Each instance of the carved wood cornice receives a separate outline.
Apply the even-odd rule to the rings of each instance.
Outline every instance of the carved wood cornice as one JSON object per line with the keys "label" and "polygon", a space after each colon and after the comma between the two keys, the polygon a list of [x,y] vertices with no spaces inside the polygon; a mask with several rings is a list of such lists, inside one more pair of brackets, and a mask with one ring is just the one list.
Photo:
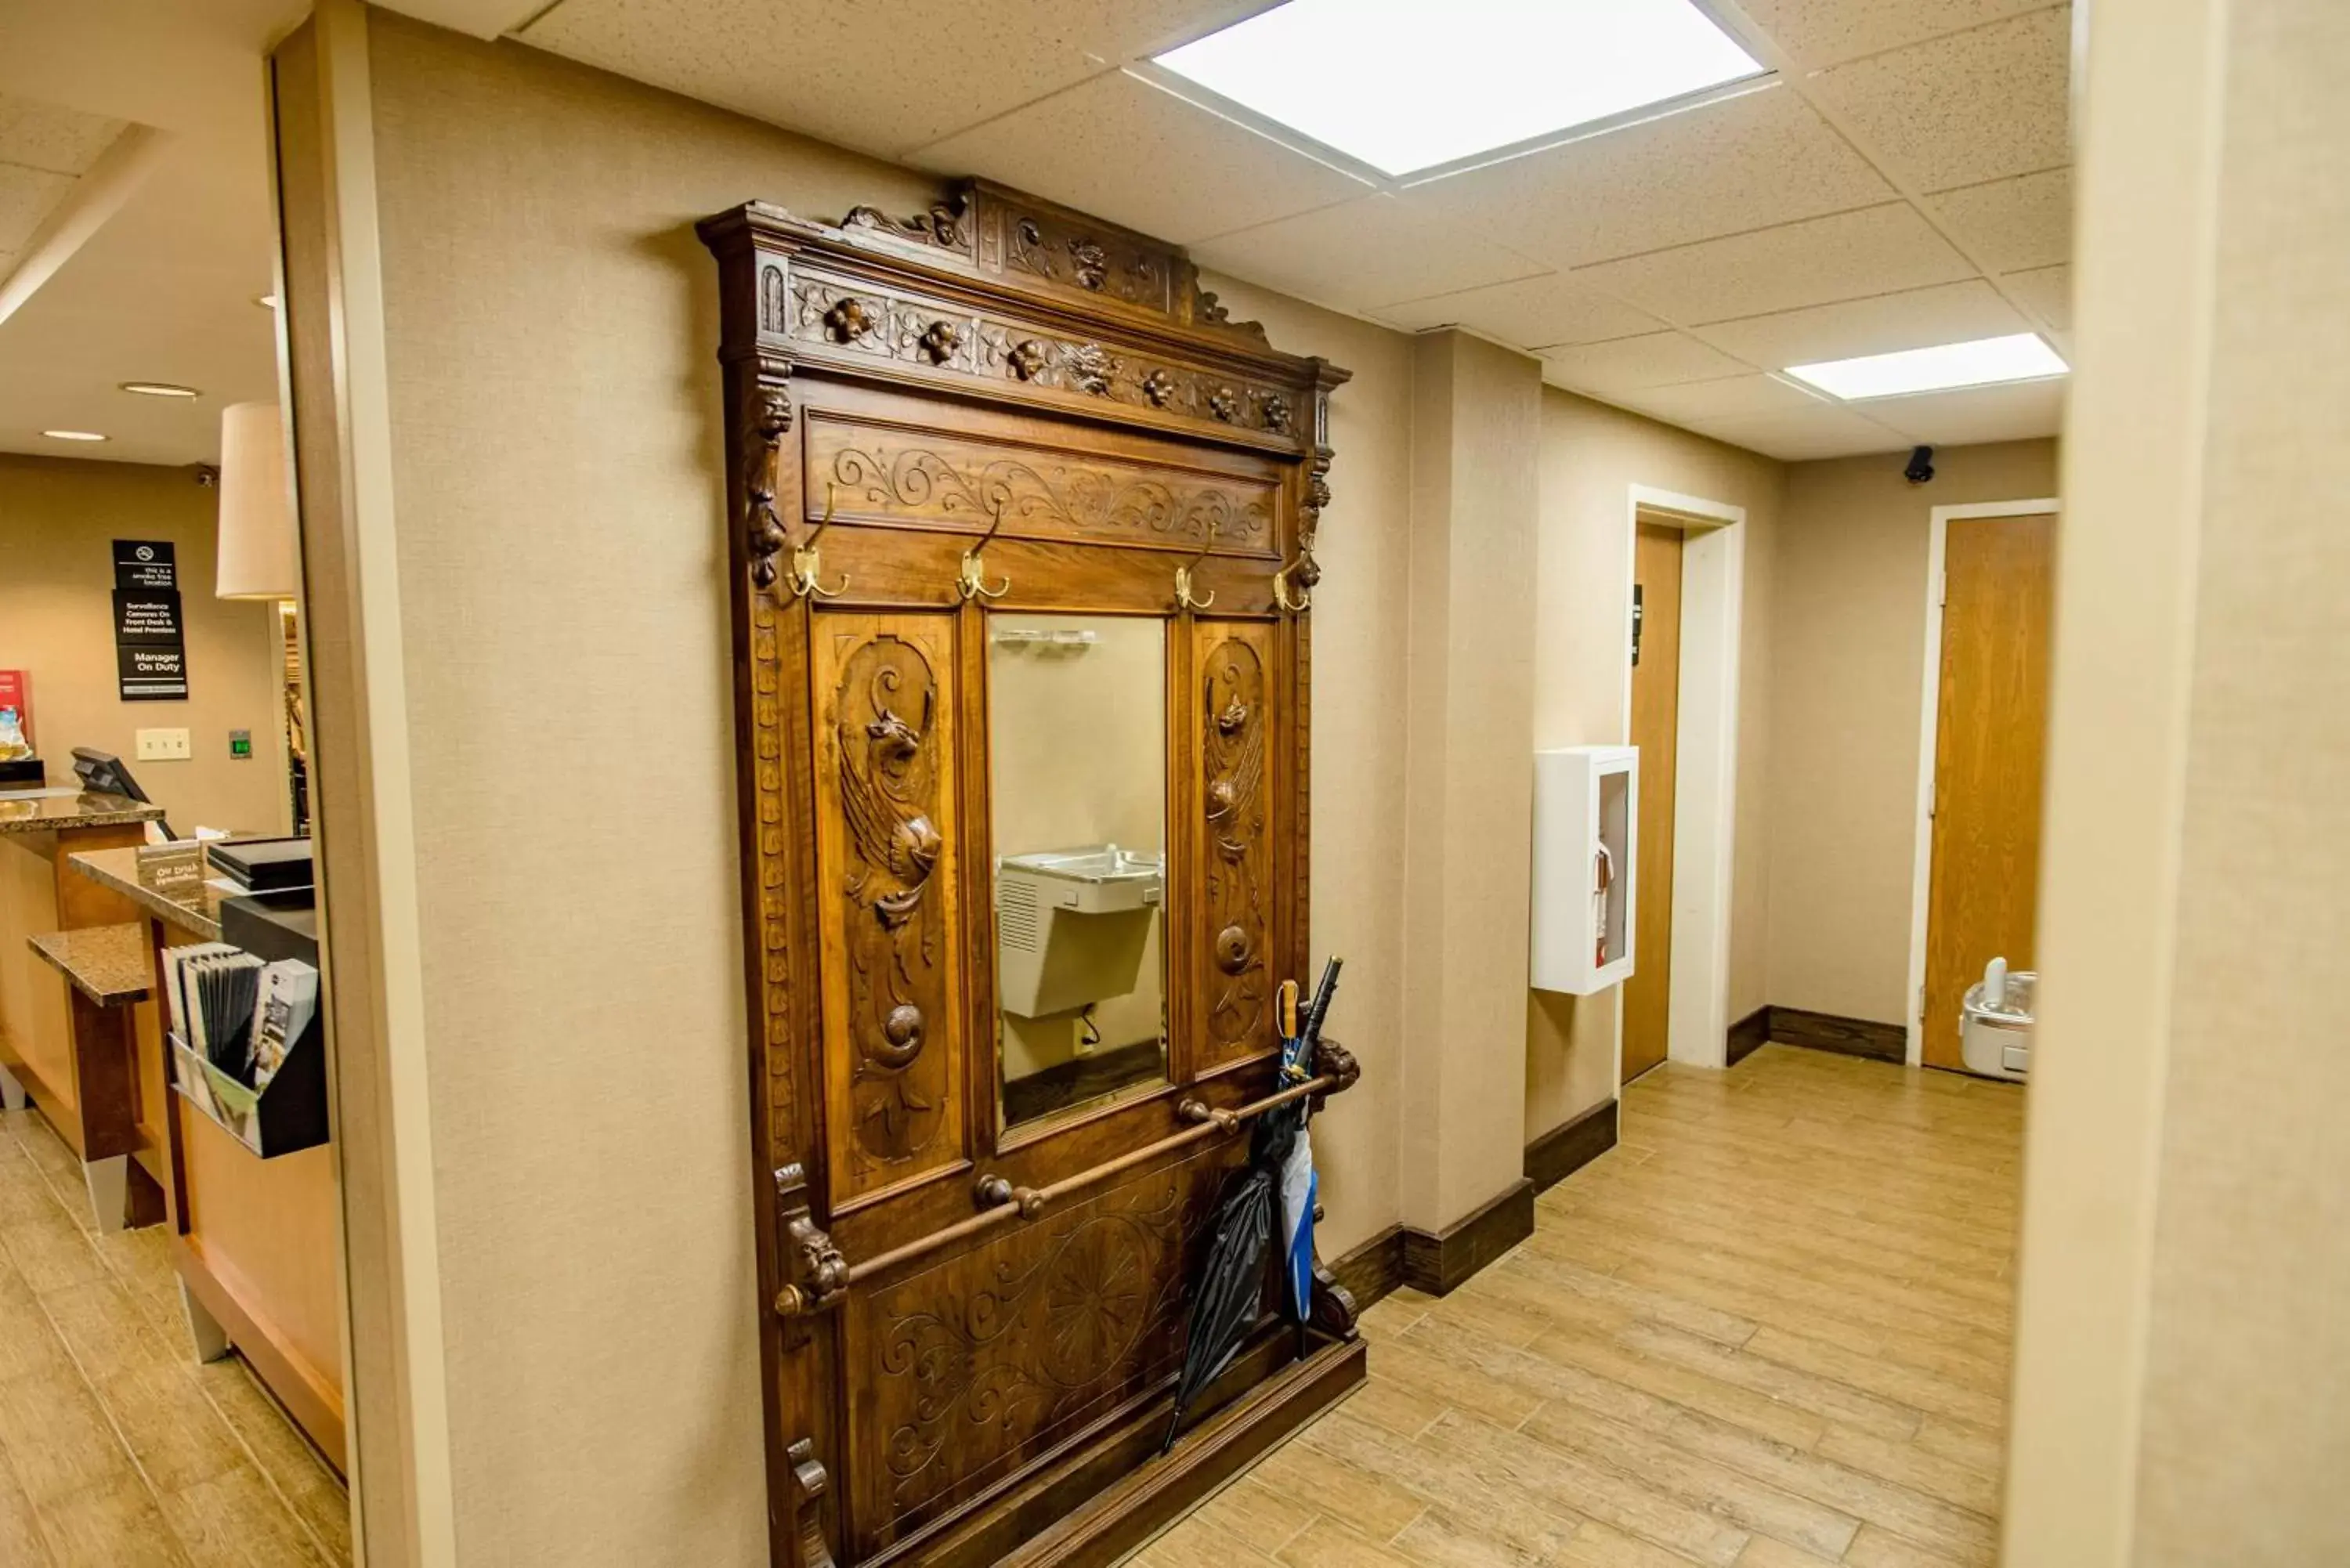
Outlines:
{"label": "carved wood cornice", "polygon": [[1197,269],[1181,249],[984,182],[971,181],[923,212],[901,217],[859,206],[833,226],[756,202],[704,220],[699,233],[729,269],[730,287],[748,288],[753,309],[730,311],[726,356],[778,358],[879,379],[930,384],[980,381],[1008,400],[1191,434],[1206,430],[1232,443],[1309,454],[1327,390],[1347,378],[1321,360],[1273,350],[1257,323],[1233,323],[1217,298],[1199,287]]}

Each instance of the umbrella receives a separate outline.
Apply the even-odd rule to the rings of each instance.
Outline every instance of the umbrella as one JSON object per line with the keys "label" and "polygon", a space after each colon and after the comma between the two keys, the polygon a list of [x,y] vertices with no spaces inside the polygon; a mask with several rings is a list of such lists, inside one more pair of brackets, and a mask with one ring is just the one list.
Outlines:
{"label": "umbrella", "polygon": [[[1306,1128],[1307,1106],[1302,1100],[1269,1111],[1255,1121],[1248,1165],[1237,1174],[1219,1205],[1192,1302],[1185,1355],[1162,1454],[1170,1450],[1188,1405],[1229,1366],[1257,1316],[1279,1201],[1286,1293],[1299,1326],[1301,1356],[1305,1355],[1313,1280],[1312,1216],[1317,1185]],[[1301,1023],[1296,983],[1284,981],[1276,1012],[1284,1045],[1282,1075],[1289,1082],[1304,1082],[1312,1075],[1315,1049],[1335,988],[1341,960],[1329,960],[1313,1002]]]}
{"label": "umbrella", "polygon": [[[1299,1104],[1294,1116],[1295,1134],[1292,1147],[1280,1170],[1279,1181],[1284,1243],[1283,1265],[1288,1301],[1298,1329],[1298,1353],[1301,1358],[1309,1353],[1308,1325],[1311,1320],[1315,1255],[1313,1233],[1318,1186],[1304,1106]],[[1291,1120],[1288,1106],[1270,1114]]]}
{"label": "umbrella", "polygon": [[[1313,1232],[1319,1186],[1307,1127],[1309,1106],[1302,1102],[1271,1113],[1291,1123],[1293,1142],[1280,1168],[1279,1189],[1282,1206],[1283,1269],[1289,1304],[1298,1329],[1298,1355],[1308,1355],[1315,1262]],[[1342,961],[1335,956],[1328,960],[1315,995],[1301,1019],[1295,981],[1284,981],[1277,1014],[1284,1037],[1283,1078],[1289,1083],[1304,1083],[1315,1074],[1321,1031],[1333,1000]]]}
{"label": "umbrella", "polygon": [[1273,1233],[1277,1173],[1288,1158],[1297,1126],[1291,1118],[1275,1114],[1260,1117],[1253,1133],[1250,1160],[1226,1190],[1211,1224],[1211,1235],[1192,1299],[1185,1355],[1175,1395],[1173,1415],[1161,1452],[1170,1450],[1188,1405],[1229,1366],[1257,1316]]}

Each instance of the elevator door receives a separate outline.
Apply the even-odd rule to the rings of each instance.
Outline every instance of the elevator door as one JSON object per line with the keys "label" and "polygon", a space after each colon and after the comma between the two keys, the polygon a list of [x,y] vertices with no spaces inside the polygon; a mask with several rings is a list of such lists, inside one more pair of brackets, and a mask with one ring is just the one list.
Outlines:
{"label": "elevator door", "polygon": [[1634,974],[1623,987],[1623,1078],[1627,1081],[1666,1060],[1668,1050],[1673,898],[1675,781],[1679,670],[1683,534],[1678,529],[1641,524],[1637,530],[1634,576],[1641,618],[1632,680],[1631,740],[1640,752]]}

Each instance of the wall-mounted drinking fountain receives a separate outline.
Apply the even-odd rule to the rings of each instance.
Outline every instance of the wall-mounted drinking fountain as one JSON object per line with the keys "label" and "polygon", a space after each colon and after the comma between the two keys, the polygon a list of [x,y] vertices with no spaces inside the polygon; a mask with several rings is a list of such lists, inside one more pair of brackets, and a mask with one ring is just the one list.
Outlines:
{"label": "wall-mounted drinking fountain", "polygon": [[1103,844],[999,857],[996,877],[1000,1005],[1008,1012],[1032,1017],[1049,1015],[1129,993],[1137,988],[1155,913],[1163,898],[1164,867],[1162,857]]}

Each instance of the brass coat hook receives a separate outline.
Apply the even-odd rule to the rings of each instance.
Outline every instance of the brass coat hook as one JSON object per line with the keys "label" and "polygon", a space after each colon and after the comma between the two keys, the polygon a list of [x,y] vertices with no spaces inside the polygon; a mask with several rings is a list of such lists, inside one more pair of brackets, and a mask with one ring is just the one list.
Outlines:
{"label": "brass coat hook", "polygon": [[792,593],[795,598],[805,599],[812,597],[827,600],[839,597],[849,587],[849,578],[845,573],[836,587],[827,588],[819,583],[820,559],[817,545],[821,535],[834,520],[836,485],[827,482],[826,510],[817,525],[793,551]]}
{"label": "brass coat hook", "polygon": [[1272,583],[1276,607],[1293,615],[1305,612],[1311,607],[1311,589],[1299,589],[1293,598],[1289,584],[1293,576],[1305,562],[1303,556],[1284,566],[1274,575]]}
{"label": "brass coat hook", "polygon": [[1192,572],[1204,559],[1213,543],[1215,532],[1211,524],[1209,535],[1210,544],[1184,565],[1178,567],[1175,576],[1175,598],[1178,608],[1183,610],[1205,609],[1213,604],[1216,595],[1212,589],[1203,597],[1195,597],[1192,592]]}
{"label": "brass coat hook", "polygon": [[964,601],[999,599],[1009,593],[1011,587],[1008,575],[992,587],[984,581],[983,551],[1001,527],[1007,499],[998,494],[994,499],[989,528],[976,543],[963,552],[959,568],[958,591]]}
{"label": "brass coat hook", "polygon": [[1193,610],[1209,608],[1214,603],[1215,594],[1211,589],[1203,597],[1194,597],[1191,590],[1191,566],[1178,566],[1175,576],[1175,598],[1180,608]]}

